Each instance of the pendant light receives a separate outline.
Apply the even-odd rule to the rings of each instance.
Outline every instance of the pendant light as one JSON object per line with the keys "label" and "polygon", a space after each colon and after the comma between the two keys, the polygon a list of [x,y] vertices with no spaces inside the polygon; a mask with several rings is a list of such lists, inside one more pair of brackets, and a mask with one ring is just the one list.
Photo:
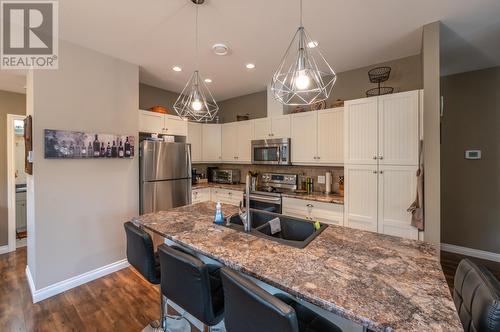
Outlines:
{"label": "pendant light", "polygon": [[286,51],[278,68],[274,74],[272,79],[271,88],[276,99],[285,105],[310,105],[320,101],[326,100],[329,96],[336,80],[336,74],[319,50],[318,43],[310,38],[302,23],[302,0],[300,0],[300,25]]}
{"label": "pendant light", "polygon": [[[180,117],[185,120],[192,120],[198,122],[205,122],[212,121],[215,117],[219,109],[219,107],[207,86],[204,82],[199,73],[198,69],[196,69],[188,81],[178,98],[174,104],[174,109],[179,116]],[[198,6],[204,3],[204,0],[191,0],[196,6],[195,31],[196,57],[196,68],[199,68],[198,53]]]}

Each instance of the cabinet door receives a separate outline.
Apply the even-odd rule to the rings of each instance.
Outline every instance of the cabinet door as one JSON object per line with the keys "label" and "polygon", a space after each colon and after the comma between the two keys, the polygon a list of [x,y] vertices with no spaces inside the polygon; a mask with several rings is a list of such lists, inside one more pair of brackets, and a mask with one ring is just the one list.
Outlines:
{"label": "cabinet door", "polygon": [[272,117],[271,120],[271,134],[272,138],[288,138],[292,135],[290,135],[291,128],[290,130],[291,123],[290,116],[288,115],[284,115],[282,116]]}
{"label": "cabinet door", "polygon": [[343,206],[338,204],[320,202],[286,197],[283,197],[283,214],[293,216],[310,220],[319,221],[323,223],[339,225],[343,225]]}
{"label": "cabinet door", "polygon": [[385,165],[379,167],[379,196],[378,219],[378,232],[385,234],[403,237],[411,239],[418,239],[418,231],[416,227],[411,226],[411,213],[407,212],[407,208],[411,205],[416,196],[416,166],[391,166]]}
{"label": "cabinet door", "polygon": [[310,112],[305,112],[291,115],[291,158],[293,163],[315,163],[317,154],[317,112],[314,111]]}
{"label": "cabinet door", "polygon": [[207,201],[210,201],[210,188],[203,188],[199,189],[193,189],[192,192],[192,202],[193,204]]}
{"label": "cabinet door", "polygon": [[231,162],[236,162],[238,153],[238,124],[235,122],[231,123],[226,123],[221,126],[222,133],[221,144],[221,149],[222,161]]}
{"label": "cabinet door", "polygon": [[419,129],[419,93],[417,90],[389,95],[380,96],[378,109],[379,117],[379,156],[380,164],[393,165],[418,165]]}
{"label": "cabinet door", "polygon": [[176,116],[169,115],[165,115],[164,122],[165,120],[164,130],[167,135],[171,135],[186,136],[187,134],[187,121],[185,121]]}
{"label": "cabinet door", "polygon": [[189,122],[187,125],[188,133],[187,138],[187,142],[191,144],[191,150],[192,162],[202,162],[202,124],[198,123]]}
{"label": "cabinet door", "polygon": [[346,165],[344,170],[345,178],[345,185],[344,224],[349,227],[376,232],[377,232],[377,190],[378,174],[376,165]]}
{"label": "cabinet door", "polygon": [[339,164],[343,163],[344,138],[343,137],[344,131],[343,108],[337,108],[339,109],[324,110],[318,111],[318,157],[317,161],[320,163],[335,164]]}
{"label": "cabinet door", "polygon": [[139,131],[146,133],[163,133],[164,125],[164,115],[160,113],[152,112],[143,110],[139,110]]}
{"label": "cabinet door", "polygon": [[260,118],[262,119],[257,119],[253,120],[254,124],[254,139],[267,139],[271,138],[271,119],[269,118]]}
{"label": "cabinet door", "polygon": [[221,124],[202,124],[202,158],[204,162],[221,162]]}
{"label": "cabinet door", "polygon": [[377,147],[378,143],[378,124],[377,126],[378,117],[377,113],[378,103],[377,97],[365,98],[345,102],[344,113],[344,119],[345,141],[344,148],[345,154],[344,162],[347,164],[377,164],[378,151]]}
{"label": "cabinet door", "polygon": [[238,140],[237,138],[238,143],[237,150],[237,162],[251,162],[251,142],[253,138],[253,134],[254,130],[252,121],[242,121],[237,123],[237,134]]}

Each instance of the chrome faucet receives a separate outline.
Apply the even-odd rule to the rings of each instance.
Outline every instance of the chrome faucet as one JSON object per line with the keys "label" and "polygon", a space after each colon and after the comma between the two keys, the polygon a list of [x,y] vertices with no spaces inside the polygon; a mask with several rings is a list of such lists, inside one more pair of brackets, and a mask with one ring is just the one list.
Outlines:
{"label": "chrome faucet", "polygon": [[252,227],[251,228],[252,221],[251,223],[250,202],[250,187],[251,177],[248,173],[246,177],[245,196],[245,200],[246,210],[244,213],[242,209],[243,202],[241,201],[240,200],[239,211],[239,216],[244,226],[244,231],[246,232],[250,232]]}

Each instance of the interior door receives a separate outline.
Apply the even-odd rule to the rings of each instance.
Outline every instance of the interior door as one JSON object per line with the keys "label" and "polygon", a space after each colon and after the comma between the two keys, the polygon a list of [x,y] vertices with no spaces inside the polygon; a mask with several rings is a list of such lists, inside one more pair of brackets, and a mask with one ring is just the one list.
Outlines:
{"label": "interior door", "polygon": [[381,165],[379,169],[379,196],[378,219],[378,232],[385,234],[403,237],[411,239],[418,239],[418,229],[411,225],[411,213],[407,212],[407,209],[415,199],[416,193],[416,186],[417,180],[416,176],[417,166],[395,166]]}
{"label": "interior door", "polygon": [[237,153],[237,162],[251,162],[251,142],[253,138],[253,121],[242,121],[237,123],[237,136],[238,140]]}
{"label": "interior door", "polygon": [[349,227],[370,231],[377,232],[377,222],[378,194],[377,190],[378,176],[377,165],[346,165],[344,170],[345,178],[345,189],[344,224]]}
{"label": "interior door", "polygon": [[234,162],[238,161],[238,135],[239,137],[238,128],[238,123],[227,123],[222,125],[221,130],[222,131],[221,136],[221,152],[222,160],[229,162]]}
{"label": "interior door", "polygon": [[271,117],[271,128],[272,138],[290,138],[291,136],[291,120],[289,115],[285,115],[281,116]]}
{"label": "interior door", "polygon": [[380,164],[393,165],[418,165],[419,131],[419,91],[409,91],[395,94],[379,96],[379,156]]}
{"label": "interior door", "polygon": [[346,101],[344,109],[345,135],[345,142],[344,146],[345,156],[344,160],[346,164],[377,164],[378,152],[378,100],[376,96],[369,98],[364,98],[356,100]]}
{"label": "interior door", "polygon": [[293,114],[291,118],[291,156],[292,162],[299,163],[312,163],[316,162],[317,150],[317,112],[305,112],[303,113]]}
{"label": "interior door", "polygon": [[343,113],[343,108],[337,108],[339,109],[324,110],[318,111],[318,157],[317,161],[320,163],[337,164],[343,163],[344,126]]}
{"label": "interior door", "polygon": [[271,119],[269,118],[260,118],[262,119],[257,119],[253,120],[254,124],[254,139],[267,139],[271,138],[270,133],[271,135]]}

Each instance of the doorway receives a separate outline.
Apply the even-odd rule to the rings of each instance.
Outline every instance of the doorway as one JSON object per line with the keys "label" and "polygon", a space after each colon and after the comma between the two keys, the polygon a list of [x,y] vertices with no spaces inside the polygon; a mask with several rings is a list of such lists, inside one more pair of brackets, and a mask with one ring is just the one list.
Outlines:
{"label": "doorway", "polygon": [[26,198],[27,192],[25,166],[25,161],[24,120],[26,116],[17,115],[7,114],[7,168],[8,212],[8,243],[9,251],[13,251],[17,248],[26,246],[27,242],[27,209]]}

